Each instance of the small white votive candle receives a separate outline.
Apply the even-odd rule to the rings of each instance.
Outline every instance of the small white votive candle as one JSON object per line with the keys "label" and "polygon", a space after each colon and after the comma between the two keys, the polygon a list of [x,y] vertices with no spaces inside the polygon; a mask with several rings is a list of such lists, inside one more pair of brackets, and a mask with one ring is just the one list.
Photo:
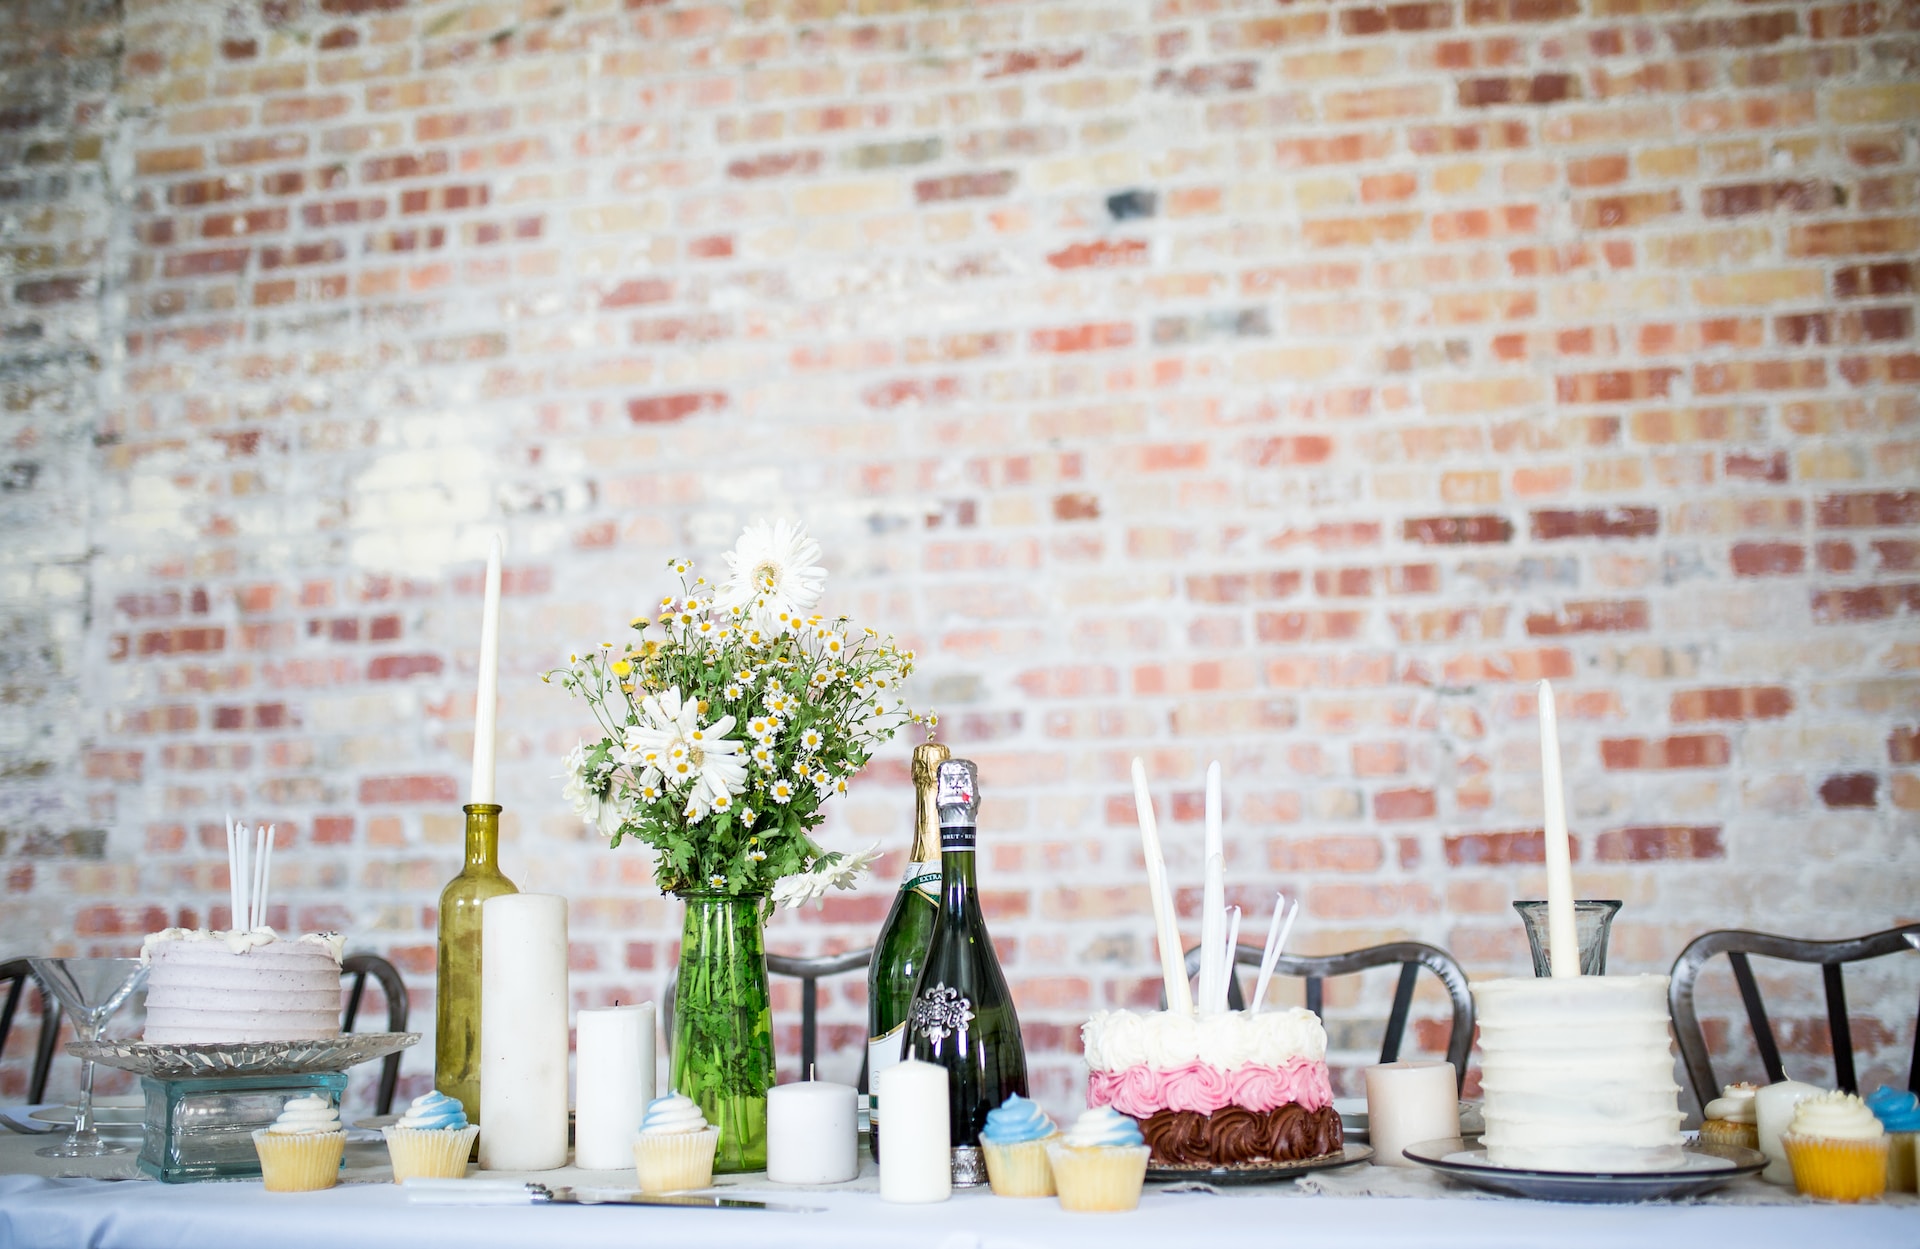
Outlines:
{"label": "small white votive candle", "polygon": [[633,1140],[655,1090],[655,1010],[651,1002],[636,1005],[581,1009],[576,1016],[577,1052],[577,1081],[574,1166],[592,1170],[624,1170],[633,1166]]}
{"label": "small white votive candle", "polygon": [[809,1081],[776,1086],[768,1092],[768,1149],[767,1174],[770,1181],[787,1184],[829,1184],[850,1181],[858,1175],[857,1092],[852,1086],[829,1082]]}
{"label": "small white votive candle", "polygon": [[1780,1139],[1790,1126],[1797,1102],[1826,1091],[1817,1086],[1789,1080],[1760,1088],[1755,1095],[1756,1124],[1760,1149],[1770,1161],[1760,1177],[1765,1181],[1789,1186],[1793,1184],[1792,1171]]}
{"label": "small white votive candle", "polygon": [[877,1096],[887,1109],[886,1130],[880,1138],[880,1176],[882,1200],[898,1203],[933,1203],[950,1199],[952,1187],[952,1165],[947,1072],[942,1066],[905,1059],[880,1074]]}
{"label": "small white votive candle", "polygon": [[1406,1146],[1426,1141],[1457,1137],[1460,1131],[1455,1067],[1449,1062],[1421,1061],[1378,1064],[1367,1067],[1364,1072],[1368,1107],[1368,1132],[1375,1165],[1411,1167],[1418,1166],[1401,1153]]}

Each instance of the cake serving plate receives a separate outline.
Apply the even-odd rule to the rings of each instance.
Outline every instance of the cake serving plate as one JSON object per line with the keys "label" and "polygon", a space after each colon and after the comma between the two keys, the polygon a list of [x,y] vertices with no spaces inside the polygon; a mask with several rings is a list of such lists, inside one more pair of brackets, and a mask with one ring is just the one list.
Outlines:
{"label": "cake serving plate", "polygon": [[1758,1174],[1766,1166],[1766,1157],[1757,1150],[1690,1142],[1683,1146],[1683,1159],[1680,1167],[1657,1172],[1564,1172],[1492,1165],[1477,1138],[1469,1140],[1455,1137],[1408,1145],[1402,1153],[1408,1158],[1468,1186],[1503,1195],[1558,1202],[1617,1203],[1692,1197],[1712,1191],[1742,1176]]}
{"label": "cake serving plate", "polygon": [[143,1076],[162,1080],[199,1078],[311,1074],[341,1072],[361,1063],[382,1058],[415,1044],[422,1034],[410,1033],[354,1033],[325,1038],[249,1043],[153,1044],[137,1041],[110,1040],[68,1043],[66,1051],[78,1057]]}
{"label": "cake serving plate", "polygon": [[1340,1153],[1295,1162],[1261,1165],[1228,1166],[1192,1165],[1148,1165],[1145,1179],[1150,1182],[1198,1182],[1216,1185],[1248,1185],[1286,1180],[1315,1171],[1334,1169],[1369,1161],[1375,1153],[1369,1145],[1347,1143]]}

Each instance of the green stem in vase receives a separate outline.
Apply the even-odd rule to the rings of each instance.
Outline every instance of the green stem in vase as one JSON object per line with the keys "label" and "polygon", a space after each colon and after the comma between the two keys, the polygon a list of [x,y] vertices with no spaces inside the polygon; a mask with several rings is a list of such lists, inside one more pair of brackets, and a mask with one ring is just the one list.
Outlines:
{"label": "green stem in vase", "polygon": [[687,906],[675,1004],[671,1081],[673,1088],[699,1105],[709,1122],[719,1129],[714,1171],[721,1174],[763,1170],[766,1165],[766,1098],[775,1080],[770,1001],[763,941],[763,898],[734,897],[715,891],[682,894]]}

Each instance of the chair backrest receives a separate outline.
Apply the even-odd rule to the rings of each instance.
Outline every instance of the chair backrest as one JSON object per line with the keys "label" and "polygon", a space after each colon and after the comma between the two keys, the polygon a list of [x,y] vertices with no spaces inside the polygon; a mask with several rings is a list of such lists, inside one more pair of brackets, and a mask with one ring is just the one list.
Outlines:
{"label": "chair backrest", "polygon": [[[1907,951],[1920,939],[1920,922],[1860,937],[1833,941],[1806,940],[1744,930],[1719,930],[1706,933],[1691,941],[1676,960],[1670,974],[1669,1005],[1677,1039],[1693,1091],[1702,1106],[1719,1092],[1695,1003],[1695,991],[1700,972],[1708,961],[1722,952],[1727,955],[1769,1084],[1786,1079],[1777,1044],[1749,961],[1752,955],[1822,966],[1836,1084],[1842,1091],[1857,1092],[1857,1080],[1842,975],[1842,965]],[[1920,1092],[1920,1026],[1918,1022],[1909,1074],[1909,1088]]]}
{"label": "chair backrest", "polygon": [[[342,961],[341,976],[351,980],[342,1019],[342,1032],[351,1032],[356,1022],[369,975],[377,981],[388,1005],[388,1032],[403,1032],[407,1030],[409,1003],[407,992],[399,973],[392,963],[378,955],[362,953],[348,956]],[[374,1113],[381,1116],[391,1113],[399,1073],[401,1054],[397,1052],[383,1060]]]}
{"label": "chair backrest", "polygon": [[[800,1067],[803,1076],[813,1067],[817,1054],[817,1032],[818,984],[821,979],[857,970],[864,971],[870,964],[873,952],[872,946],[835,955],[804,957],[769,953],[766,957],[768,973],[796,978],[801,981],[801,1044]],[[672,1045],[674,1003],[677,990],[678,967],[670,975],[664,991],[661,1016],[664,1035]],[[863,1094],[868,1091],[868,1061],[864,1047],[856,1087]]]}
{"label": "chair backrest", "polygon": [[[1408,1022],[1418,972],[1423,967],[1432,972],[1446,989],[1453,1009],[1446,1059],[1454,1065],[1457,1086],[1464,1083],[1474,1027],[1474,1009],[1465,971],[1446,950],[1419,942],[1393,942],[1338,954],[1315,956],[1280,956],[1275,965],[1275,975],[1305,979],[1306,1007],[1323,1020],[1324,979],[1397,963],[1401,968],[1378,1061],[1397,1061]],[[1264,951],[1256,945],[1237,944],[1233,963],[1238,967],[1258,968]],[[1237,975],[1228,977],[1228,1005],[1233,1009],[1243,1009],[1245,1000]],[[1199,951],[1197,946],[1186,953],[1186,970],[1190,976],[1198,973]]]}
{"label": "chair backrest", "polygon": [[5,998],[0,1004],[0,1051],[4,1050],[20,1002],[29,983],[33,984],[40,997],[41,1025],[28,1085],[28,1103],[33,1104],[43,1100],[61,1021],[61,1009],[58,1002],[34,976],[29,960],[22,958],[0,963],[0,985],[5,985]]}

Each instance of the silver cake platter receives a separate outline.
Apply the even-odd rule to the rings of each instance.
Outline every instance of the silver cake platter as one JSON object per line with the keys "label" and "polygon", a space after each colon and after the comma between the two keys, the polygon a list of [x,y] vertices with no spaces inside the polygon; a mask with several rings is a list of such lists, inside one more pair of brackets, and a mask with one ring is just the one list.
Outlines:
{"label": "silver cake platter", "polygon": [[66,1051],[80,1058],[155,1079],[176,1079],[295,1075],[342,1072],[361,1063],[385,1057],[415,1044],[422,1035],[416,1032],[397,1033],[350,1033],[333,1037],[250,1043],[155,1044],[137,1041],[112,1040],[68,1043]]}
{"label": "silver cake platter", "polygon": [[1756,1150],[1693,1142],[1685,1144],[1679,1167],[1653,1172],[1567,1172],[1494,1165],[1477,1139],[1449,1138],[1406,1146],[1403,1153],[1409,1159],[1471,1187],[1502,1195],[1561,1202],[1610,1203],[1686,1198],[1714,1190],[1742,1176],[1759,1173],[1766,1164],[1766,1157]]}
{"label": "silver cake platter", "polygon": [[1340,1152],[1291,1162],[1228,1165],[1196,1164],[1149,1164],[1145,1180],[1153,1182],[1197,1182],[1214,1185],[1250,1185],[1288,1180],[1311,1172],[1349,1166],[1370,1160],[1374,1154],[1372,1148],[1366,1144],[1346,1143]]}

